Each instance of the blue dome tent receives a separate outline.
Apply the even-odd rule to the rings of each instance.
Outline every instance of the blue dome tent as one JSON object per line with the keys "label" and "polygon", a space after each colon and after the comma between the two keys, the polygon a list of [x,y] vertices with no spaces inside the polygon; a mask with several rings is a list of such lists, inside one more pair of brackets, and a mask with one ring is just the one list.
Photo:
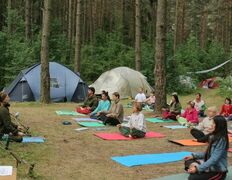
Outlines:
{"label": "blue dome tent", "polygon": [[[87,91],[88,87],[84,81],[80,77],[80,76],[64,66],[55,62],[49,62],[50,80],[50,93],[51,101],[56,102],[69,101],[76,102],[80,102],[84,100],[87,95]],[[12,83],[8,87],[4,89],[4,92],[8,93],[12,101],[24,102],[25,101],[40,101],[40,88],[41,80],[40,76],[41,68],[41,64],[37,64],[27,69],[22,70]]]}

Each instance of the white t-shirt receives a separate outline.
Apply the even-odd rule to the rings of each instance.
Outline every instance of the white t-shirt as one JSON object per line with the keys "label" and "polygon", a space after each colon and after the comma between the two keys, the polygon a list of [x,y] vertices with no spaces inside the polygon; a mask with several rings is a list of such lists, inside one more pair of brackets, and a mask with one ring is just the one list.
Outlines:
{"label": "white t-shirt", "polygon": [[144,116],[141,112],[137,113],[132,113],[132,114],[127,124],[123,124],[123,126],[131,128],[136,128],[134,129],[140,130],[144,132],[146,132],[147,128],[146,130],[146,124]]}
{"label": "white t-shirt", "polygon": [[138,93],[135,97],[135,101],[138,102],[143,103],[141,102],[145,102],[146,98],[145,94],[143,93]]}
{"label": "white t-shirt", "polygon": [[197,111],[198,111],[202,110],[202,106],[205,104],[203,100],[199,101],[201,102],[196,102],[196,100],[193,100],[194,104],[195,102],[195,107]]}

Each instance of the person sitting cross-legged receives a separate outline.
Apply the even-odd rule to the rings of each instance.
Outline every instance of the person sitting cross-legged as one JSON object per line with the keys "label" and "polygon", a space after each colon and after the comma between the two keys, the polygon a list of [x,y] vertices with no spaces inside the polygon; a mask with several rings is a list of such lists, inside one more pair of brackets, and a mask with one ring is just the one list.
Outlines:
{"label": "person sitting cross-legged", "polygon": [[89,87],[88,91],[88,95],[84,102],[85,103],[81,106],[78,106],[76,109],[77,112],[80,113],[84,114],[88,114],[95,110],[98,105],[98,100],[95,94],[95,88],[93,87]]}
{"label": "person sitting cross-legged", "polygon": [[111,102],[110,98],[108,94],[108,92],[104,91],[102,91],[102,93],[101,97],[102,97],[98,104],[97,108],[92,112],[90,114],[90,118],[97,119],[99,115],[100,115],[102,111],[108,111],[110,107]]}
{"label": "person sitting cross-legged", "polygon": [[172,96],[171,103],[167,108],[162,108],[163,114],[162,112],[163,118],[164,119],[170,119],[177,120],[176,117],[181,114],[181,105],[179,101],[178,95],[177,94],[173,94]]}
{"label": "person sitting cross-legged", "polygon": [[119,130],[123,136],[135,138],[143,138],[145,136],[146,132],[146,126],[145,119],[143,113],[141,113],[142,109],[142,107],[140,103],[134,103],[133,108],[133,112],[127,124],[118,124]]}
{"label": "person sitting cross-legged", "polygon": [[197,125],[199,121],[198,120],[198,113],[194,106],[194,102],[190,101],[187,104],[187,108],[185,110],[183,114],[177,116],[177,119],[180,124],[185,125],[191,125],[189,126]]}
{"label": "person sitting cross-legged", "polygon": [[108,124],[114,126],[118,125],[119,124],[123,121],[124,115],[124,111],[123,106],[120,102],[120,96],[118,92],[114,92],[112,96],[112,101],[111,106],[109,110],[110,111],[101,111],[97,119],[102,120],[105,125]]}
{"label": "person sitting cross-legged", "polygon": [[209,137],[209,143],[207,148],[205,152],[192,153],[192,155],[184,158],[185,162],[185,169],[190,174],[188,178],[190,180],[222,180],[226,179],[227,174],[228,170],[227,165],[228,167],[228,161],[227,152],[229,147],[229,143],[227,131],[227,123],[224,117],[222,116],[215,116],[212,120],[212,132]]}
{"label": "person sitting cross-legged", "polygon": [[213,119],[217,114],[217,110],[215,106],[211,107],[210,106],[207,110],[208,117],[205,117],[196,127],[192,128],[190,132],[195,139],[197,139],[198,142],[207,142],[208,140],[209,135],[213,132]]}

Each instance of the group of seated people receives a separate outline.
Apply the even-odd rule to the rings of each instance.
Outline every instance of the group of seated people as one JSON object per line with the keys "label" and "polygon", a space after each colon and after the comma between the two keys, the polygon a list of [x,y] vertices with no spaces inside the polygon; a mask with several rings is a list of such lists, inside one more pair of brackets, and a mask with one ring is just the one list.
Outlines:
{"label": "group of seated people", "polygon": [[[205,104],[203,100],[201,100],[201,94],[198,93],[195,100],[188,102],[184,113],[181,114],[181,105],[178,98],[178,96],[175,92],[168,107],[163,108],[163,118],[167,118],[177,120],[182,117],[186,119],[187,122],[191,123],[190,132],[195,139],[199,142],[208,142],[207,150],[203,153],[192,153],[192,155],[185,158],[185,169],[190,173],[189,180],[210,179],[225,179],[227,172],[227,150],[229,146],[228,133],[232,133],[227,127],[227,122],[225,118],[230,118],[232,114],[231,111],[231,100],[228,98],[225,99],[225,103],[222,107],[220,113],[217,113],[216,107],[209,107],[207,110],[207,117],[205,117],[204,109]],[[142,88],[140,92],[141,97],[138,96],[133,104],[133,111],[127,123],[123,123],[124,112],[122,104],[120,102],[120,96],[118,92],[114,92],[111,99],[106,91],[102,91],[101,100],[98,100],[95,94],[95,90],[93,87],[89,87],[88,92],[88,96],[82,106],[77,107],[77,112],[88,114],[93,118],[100,120],[105,124],[113,125],[118,127],[120,132],[124,136],[134,138],[143,138],[146,134],[146,127],[145,118],[142,112],[142,103],[145,101],[140,101],[142,96]],[[0,138],[5,134],[10,135],[11,140],[21,142],[24,134],[21,130],[21,127],[13,123],[9,111],[9,96],[1,91],[0,96]],[[204,118],[200,123],[197,117],[204,117]]]}
{"label": "group of seated people", "polygon": [[[192,153],[192,155],[185,158],[185,168],[190,174],[188,179],[192,180],[209,179],[225,179],[227,172],[227,151],[229,147],[228,133],[232,133],[232,131],[227,128],[227,120],[231,120],[232,114],[232,109],[231,102],[230,98],[226,98],[225,102],[222,106],[220,113],[218,113],[215,106],[209,107],[207,109],[207,118],[205,112],[206,107],[204,102],[201,98],[201,94],[197,93],[195,100],[188,102],[185,111],[181,114],[181,105],[178,98],[177,93],[172,94],[172,98],[170,103],[168,107],[163,108],[163,119],[171,119],[179,121],[181,118],[185,118],[185,122],[189,124],[190,130],[191,135],[199,142],[208,143],[207,151],[203,153]],[[199,117],[204,117],[200,122]]]}
{"label": "group of seated people", "polygon": [[[108,124],[110,125],[119,127],[121,134],[127,137],[140,138],[145,136],[146,132],[146,127],[144,115],[141,113],[142,109],[142,104],[139,100],[139,102],[135,101],[133,104],[133,112],[129,119],[128,123],[123,123],[124,113],[123,105],[120,102],[120,95],[117,91],[112,94],[112,98],[111,100],[109,96],[107,91],[102,91],[101,98],[102,99],[98,100],[95,94],[95,90],[93,87],[89,87],[88,92],[88,96],[85,101],[83,105],[77,107],[77,112],[87,114],[89,114],[90,118],[97,119],[103,122],[104,125]],[[141,97],[137,98],[140,99]]]}

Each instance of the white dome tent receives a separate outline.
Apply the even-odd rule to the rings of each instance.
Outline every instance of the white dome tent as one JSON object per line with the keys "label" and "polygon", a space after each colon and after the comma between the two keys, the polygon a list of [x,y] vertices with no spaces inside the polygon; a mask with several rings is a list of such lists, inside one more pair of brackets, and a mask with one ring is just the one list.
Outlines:
{"label": "white dome tent", "polygon": [[147,81],[145,76],[139,72],[134,70],[127,67],[119,67],[105,72],[91,85],[90,86],[95,88],[96,92],[96,94],[101,94],[102,89],[103,90],[108,91],[110,96],[115,92],[119,92],[121,98],[126,98],[130,97],[134,98],[138,92],[141,87],[144,89],[144,93],[148,96],[153,89],[152,88]]}

